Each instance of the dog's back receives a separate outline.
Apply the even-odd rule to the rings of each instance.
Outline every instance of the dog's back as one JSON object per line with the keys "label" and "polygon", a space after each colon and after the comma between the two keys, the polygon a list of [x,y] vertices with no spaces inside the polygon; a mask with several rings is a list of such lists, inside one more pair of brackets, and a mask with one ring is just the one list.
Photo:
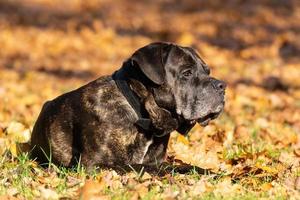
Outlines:
{"label": "dog's back", "polygon": [[[33,148],[32,153],[32,157],[37,158],[39,162],[49,162],[49,161],[67,166],[72,166],[79,158],[81,154],[81,161],[88,166],[91,158],[101,163],[101,159],[106,159],[107,164],[112,164],[108,158],[111,158],[111,162],[115,162],[113,155],[113,151],[126,151],[122,147],[127,143],[132,143],[137,131],[133,124],[137,117],[123,95],[118,89],[115,83],[109,75],[98,79],[80,88],[62,95],[51,101],[45,103],[33,129],[31,144]],[[102,148],[101,155],[95,153],[94,157],[90,155],[100,150],[96,148]],[[113,141],[110,147],[109,139]],[[88,159],[85,155],[89,155]]]}

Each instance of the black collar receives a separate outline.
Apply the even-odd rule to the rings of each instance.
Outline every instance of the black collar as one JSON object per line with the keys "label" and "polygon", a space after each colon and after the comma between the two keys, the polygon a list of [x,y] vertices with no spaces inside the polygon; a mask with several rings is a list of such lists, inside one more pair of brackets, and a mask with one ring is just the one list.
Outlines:
{"label": "black collar", "polygon": [[119,89],[125,97],[131,106],[134,110],[138,117],[137,121],[134,123],[137,125],[141,128],[147,131],[151,130],[151,120],[150,120],[147,112],[145,109],[144,105],[141,104],[140,101],[139,97],[133,92],[128,84],[129,71],[133,69],[128,69],[128,64],[124,64],[122,68],[114,73],[112,77],[116,84]]}

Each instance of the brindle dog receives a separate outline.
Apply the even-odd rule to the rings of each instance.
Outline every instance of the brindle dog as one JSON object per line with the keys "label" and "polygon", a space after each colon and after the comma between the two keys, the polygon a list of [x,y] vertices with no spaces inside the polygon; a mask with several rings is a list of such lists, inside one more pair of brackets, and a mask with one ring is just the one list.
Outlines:
{"label": "brindle dog", "polygon": [[204,126],[211,120],[217,117],[223,109],[224,103],[225,83],[209,76],[210,72],[209,68],[193,49],[170,43],[153,43],[137,50],[128,60],[124,62],[121,68],[111,76],[101,77],[73,91],[64,94],[51,101],[45,103],[34,127],[31,141],[32,149],[32,156],[40,162],[48,162],[50,156],[53,163],[69,167],[75,164],[80,159],[81,164],[89,168],[96,166],[113,168],[138,165],[147,166],[159,166],[164,160],[170,133],[175,130],[185,135],[197,122]]}

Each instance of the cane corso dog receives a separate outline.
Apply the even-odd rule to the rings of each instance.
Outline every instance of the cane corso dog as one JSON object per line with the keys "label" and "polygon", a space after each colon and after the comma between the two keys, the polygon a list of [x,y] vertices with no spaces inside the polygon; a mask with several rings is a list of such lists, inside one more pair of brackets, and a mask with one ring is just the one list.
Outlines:
{"label": "cane corso dog", "polygon": [[110,167],[134,165],[153,166],[158,166],[164,161],[170,133],[175,130],[185,135],[197,122],[204,126],[211,120],[216,118],[224,108],[225,83],[210,76],[210,69],[199,56],[193,48],[180,46],[175,44],[158,42],[150,44],[137,50],[129,59],[124,62],[121,68],[112,75],[101,77],[73,91],[64,94],[52,100],[45,103],[33,129],[31,143],[32,149],[32,156],[40,162],[49,162],[68,167],[75,165],[78,161],[88,168],[96,166],[103,167]]}

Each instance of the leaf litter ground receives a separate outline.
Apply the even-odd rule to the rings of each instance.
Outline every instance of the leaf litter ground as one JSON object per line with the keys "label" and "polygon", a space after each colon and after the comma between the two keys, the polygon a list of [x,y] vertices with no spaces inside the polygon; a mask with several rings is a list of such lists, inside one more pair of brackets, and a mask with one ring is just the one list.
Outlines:
{"label": "leaf litter ground", "polygon": [[[8,1],[2,0],[0,4],[0,109],[0,199],[56,199],[60,198],[83,199],[260,199],[300,199],[300,181],[300,135],[300,47],[299,38],[300,4],[297,0],[279,1],[264,0],[260,1],[243,1],[229,0],[226,4],[222,1],[183,1],[159,0],[151,4],[147,1],[136,1],[80,0],[72,1],[44,0]],[[187,174],[170,173],[162,177],[142,172],[133,172],[121,175],[112,170],[102,170],[88,174],[81,165],[68,169],[51,165],[45,169],[29,159],[27,154],[18,151],[18,147],[30,139],[30,133],[43,102],[80,86],[101,75],[112,73],[138,48],[150,42],[159,40],[170,41],[196,48],[211,68],[212,75],[226,81],[228,85],[226,93],[226,106],[222,115],[205,127],[196,126],[186,138],[173,132],[168,149],[168,160],[176,164],[185,163],[212,170],[215,174],[200,175],[195,170]]]}

